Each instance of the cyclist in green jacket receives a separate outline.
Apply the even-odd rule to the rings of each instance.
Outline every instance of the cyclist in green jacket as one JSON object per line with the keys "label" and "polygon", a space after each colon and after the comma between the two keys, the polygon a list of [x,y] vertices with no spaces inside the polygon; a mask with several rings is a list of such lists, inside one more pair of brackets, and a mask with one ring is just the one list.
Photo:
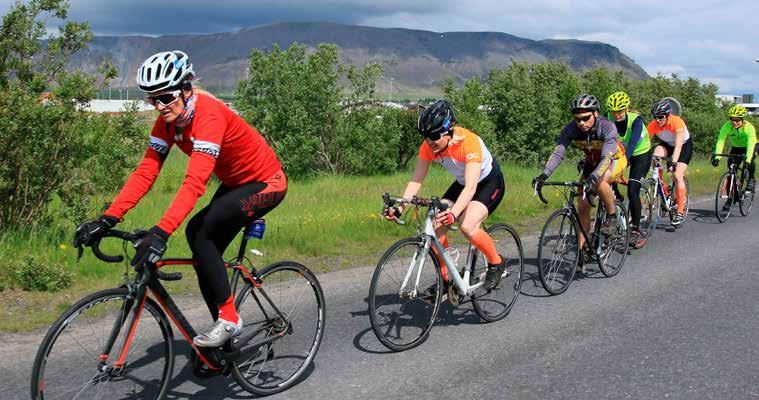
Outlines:
{"label": "cyclist in green jacket", "polygon": [[638,114],[629,110],[631,100],[625,92],[619,91],[607,97],[606,107],[609,112],[608,119],[615,123],[619,137],[625,149],[626,156],[629,161],[630,169],[628,188],[629,205],[632,219],[631,224],[631,230],[630,245],[637,249],[643,247],[647,241],[646,234],[639,229],[641,214],[641,200],[639,195],[641,184],[650,169],[651,161],[651,141],[643,118]]}
{"label": "cyclist in green jacket", "polygon": [[[747,112],[746,108],[740,105],[734,105],[729,109],[728,114],[730,120],[724,123],[720,130],[715,146],[714,154],[718,154],[722,153],[727,138],[731,137],[731,147],[730,154],[738,156],[746,155],[746,162],[748,166],[749,178],[746,190],[754,193],[755,181],[755,165],[754,161],[755,149],[757,142],[755,127],[749,122],[745,120]],[[721,157],[713,156],[712,161],[713,166],[718,166]],[[723,208],[730,209],[732,199],[728,199]]]}

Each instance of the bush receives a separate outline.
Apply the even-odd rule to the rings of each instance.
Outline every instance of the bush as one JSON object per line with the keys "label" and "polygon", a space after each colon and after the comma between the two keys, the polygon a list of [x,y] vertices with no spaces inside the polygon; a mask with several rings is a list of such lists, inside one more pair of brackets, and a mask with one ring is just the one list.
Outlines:
{"label": "bush", "polygon": [[[132,164],[130,155],[139,154],[146,144],[135,145],[134,138],[142,133],[133,111],[122,116],[94,115],[81,110],[95,96],[98,84],[103,85],[116,74],[112,67],[104,65],[99,76],[76,71],[66,71],[65,66],[71,56],[86,46],[93,36],[87,25],[66,21],[67,5],[65,1],[30,0],[26,5],[18,1],[2,19],[3,36],[0,40],[0,230],[26,231],[37,226],[47,229],[61,214],[76,222],[82,219],[92,207],[88,204],[93,194],[116,190],[114,182],[120,182]],[[52,15],[65,24],[54,29],[45,25]],[[57,207],[51,211],[51,204],[60,199]]]}
{"label": "bush", "polygon": [[33,258],[29,258],[17,262],[13,267],[16,279],[23,290],[30,291],[44,291],[55,292],[67,288],[71,285],[73,274],[61,264],[55,263],[48,263],[42,262]]}

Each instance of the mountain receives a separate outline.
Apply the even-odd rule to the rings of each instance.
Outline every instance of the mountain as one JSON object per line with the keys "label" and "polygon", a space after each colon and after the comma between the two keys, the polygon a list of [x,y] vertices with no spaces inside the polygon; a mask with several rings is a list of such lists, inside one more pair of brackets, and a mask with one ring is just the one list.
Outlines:
{"label": "mountain", "polygon": [[[73,57],[70,67],[93,70],[105,59],[119,67],[120,75],[113,85],[133,86],[136,70],[144,59],[155,52],[173,49],[185,50],[190,56],[198,76],[205,87],[231,92],[244,76],[248,57],[252,48],[269,49],[274,42],[286,49],[293,41],[313,47],[320,43],[335,43],[339,48],[342,62],[360,66],[372,61],[382,63],[385,68],[385,76],[394,78],[395,90],[407,93],[437,93],[441,82],[450,76],[462,81],[474,76],[486,76],[493,67],[507,67],[514,59],[533,63],[549,60],[562,60],[578,71],[600,66],[623,71],[632,78],[643,79],[649,77],[643,69],[615,47],[604,43],[575,40],[531,40],[504,33],[492,32],[435,32],[395,28],[380,28],[329,23],[310,22],[306,23],[280,23],[243,29],[232,32],[200,35],[169,35],[156,37],[138,36],[97,36],[90,46]],[[380,92],[387,86],[387,82],[379,82]]]}

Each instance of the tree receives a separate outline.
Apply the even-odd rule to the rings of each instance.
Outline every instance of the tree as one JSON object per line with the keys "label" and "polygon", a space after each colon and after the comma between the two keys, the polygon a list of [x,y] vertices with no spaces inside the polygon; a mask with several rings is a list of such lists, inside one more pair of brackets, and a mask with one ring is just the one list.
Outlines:
{"label": "tree", "polygon": [[[25,229],[36,225],[47,226],[47,221],[53,219],[50,213],[65,214],[72,218],[82,218],[89,208],[90,195],[114,188],[94,186],[110,180],[106,176],[120,179],[135,151],[131,138],[142,133],[141,129],[130,121],[130,117],[92,116],[81,110],[95,96],[98,82],[102,84],[116,74],[112,67],[103,66],[98,76],[86,74],[80,71],[67,72],[64,68],[70,56],[85,47],[93,36],[87,24],[67,21],[67,2],[62,0],[32,0],[25,4],[17,2],[3,18],[0,37],[0,230]],[[93,167],[95,154],[118,154],[111,158],[112,164],[99,169]],[[104,130],[119,135],[105,148],[96,147]],[[48,34],[47,20],[52,17],[62,20],[55,34]],[[65,199],[56,210],[50,210],[48,206],[54,198]],[[127,130],[116,133],[119,126]]]}

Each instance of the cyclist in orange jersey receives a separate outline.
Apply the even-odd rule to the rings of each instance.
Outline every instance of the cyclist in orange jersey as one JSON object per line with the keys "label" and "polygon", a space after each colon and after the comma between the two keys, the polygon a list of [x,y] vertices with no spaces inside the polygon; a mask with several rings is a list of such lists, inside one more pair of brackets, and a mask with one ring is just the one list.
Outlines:
{"label": "cyclist in orange jersey", "polygon": [[[447,101],[439,100],[421,112],[418,121],[417,130],[424,138],[413,175],[403,194],[403,198],[409,200],[418,193],[432,162],[440,164],[456,177],[441,199],[451,205],[448,209],[437,214],[435,227],[436,233],[444,248],[448,247],[447,232],[454,221],[460,221],[460,228],[466,239],[482,252],[487,260],[488,266],[484,288],[490,290],[496,287],[500,281],[505,270],[505,259],[497,252],[493,240],[481,226],[483,221],[495,210],[502,200],[504,192],[504,180],[499,166],[481,139],[471,131],[455,125],[456,121],[455,113]],[[403,210],[399,208],[386,208],[384,212],[388,220],[396,220]],[[447,271],[443,269],[443,276],[447,281]]]}
{"label": "cyclist in orange jersey", "polygon": [[692,143],[688,129],[684,121],[681,117],[672,114],[672,108],[668,99],[663,99],[654,103],[651,110],[655,120],[650,122],[647,128],[652,138],[656,138],[659,142],[654,151],[654,156],[671,158],[667,166],[669,171],[674,173],[676,185],[675,191],[678,209],[672,221],[672,225],[680,225],[684,220],[684,214],[685,200],[687,195],[684,177],[692,156]]}

